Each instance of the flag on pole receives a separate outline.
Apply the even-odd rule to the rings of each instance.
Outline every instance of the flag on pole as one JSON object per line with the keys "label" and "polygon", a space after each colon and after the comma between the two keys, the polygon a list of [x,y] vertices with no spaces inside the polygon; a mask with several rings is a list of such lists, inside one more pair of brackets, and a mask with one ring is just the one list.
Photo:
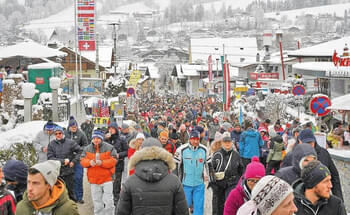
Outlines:
{"label": "flag on pole", "polygon": [[98,117],[102,117],[101,108],[102,110],[102,102],[100,98],[98,101]]}
{"label": "flag on pole", "polygon": [[77,18],[77,29],[78,45],[79,51],[94,51],[96,47],[95,46],[95,0],[76,0],[77,2],[76,7],[77,15],[76,20]]}
{"label": "flag on pole", "polygon": [[222,67],[223,69],[223,95],[224,111],[228,111],[230,107],[230,79],[229,64],[227,60],[226,60],[224,56],[221,56]]}
{"label": "flag on pole", "polygon": [[243,122],[243,117],[242,106],[240,106],[239,115],[239,122],[241,126]]}
{"label": "flag on pole", "polygon": [[211,54],[208,58],[208,74],[209,82],[212,82],[213,78],[212,67],[212,56]]}

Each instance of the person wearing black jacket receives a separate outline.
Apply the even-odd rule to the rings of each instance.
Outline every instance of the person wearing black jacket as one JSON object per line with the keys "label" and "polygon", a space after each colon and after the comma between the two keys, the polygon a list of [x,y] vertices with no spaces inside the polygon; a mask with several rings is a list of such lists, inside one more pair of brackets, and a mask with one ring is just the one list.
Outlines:
{"label": "person wearing black jacket", "polygon": [[154,138],[147,138],[142,145],[142,149],[136,152],[131,158],[129,162],[129,169],[135,169],[135,174],[129,176],[123,185],[117,208],[116,214],[120,215],[141,214],[177,215],[188,215],[189,212],[183,187],[178,177],[170,172],[176,167],[172,154],[163,149],[162,146],[158,140]]}
{"label": "person wearing black jacket", "polygon": [[[16,201],[12,195],[5,187],[5,183],[2,182],[2,179],[0,175],[0,214],[3,215],[15,215],[16,211]],[[1,166],[0,168],[1,170]]]}
{"label": "person wearing black jacket", "polygon": [[[237,184],[239,180],[243,173],[244,167],[238,152],[234,150],[233,143],[229,133],[227,131],[227,135],[223,139],[223,147],[219,150],[213,154],[212,162],[213,164],[214,170],[216,174],[216,182],[211,182],[210,185],[213,191],[213,197],[212,201],[213,215],[223,215],[224,209],[225,201],[230,192]],[[219,173],[224,171],[224,177],[220,179]]]}
{"label": "person wearing black jacket", "polygon": [[301,172],[301,180],[294,183],[293,187],[295,195],[294,202],[298,209],[296,215],[314,214],[321,215],[346,215],[345,207],[341,199],[331,194],[332,183],[331,180],[331,173],[329,169],[319,161],[310,161],[304,168]]}
{"label": "person wearing black jacket", "polygon": [[311,145],[315,150],[317,154],[317,159],[323,164],[330,170],[332,176],[331,181],[333,186],[332,189],[332,193],[336,196],[343,200],[342,190],[341,187],[339,175],[338,171],[329,153],[326,149],[321,147],[317,144],[316,139],[311,130],[310,129],[306,129],[302,131],[301,131],[299,135],[299,138],[302,143],[307,143]]}
{"label": "person wearing black jacket", "polygon": [[[83,132],[78,128],[78,124],[74,117],[70,117],[68,129],[65,132],[65,136],[66,138],[74,141],[83,149],[84,149],[84,147],[88,145],[88,140],[84,132]],[[77,202],[82,204],[84,203],[83,198],[83,175],[84,171],[82,167],[79,162],[74,165],[74,191],[76,199]]]}
{"label": "person wearing black jacket", "polygon": [[48,152],[47,154],[48,160],[57,160],[61,162],[60,176],[64,181],[66,185],[68,192],[69,198],[74,201],[77,201],[74,192],[74,165],[80,162],[80,155],[82,152],[82,148],[76,142],[65,137],[64,134],[63,128],[57,125],[54,130],[55,135],[56,139],[50,142],[48,146]]}
{"label": "person wearing black jacket", "polygon": [[116,165],[113,186],[114,204],[117,205],[119,198],[120,194],[121,186],[122,175],[124,170],[124,159],[127,157],[128,153],[128,145],[125,139],[120,135],[117,123],[113,122],[108,127],[108,131],[110,132],[106,134],[106,141],[110,144],[116,149],[117,153],[117,163]]}

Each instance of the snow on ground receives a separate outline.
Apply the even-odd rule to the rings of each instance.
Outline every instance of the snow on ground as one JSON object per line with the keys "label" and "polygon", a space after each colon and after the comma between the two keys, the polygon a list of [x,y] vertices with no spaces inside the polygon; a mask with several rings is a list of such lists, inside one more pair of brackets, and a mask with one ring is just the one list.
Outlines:
{"label": "snow on ground", "polygon": [[345,158],[350,158],[350,150],[342,150],[332,149],[328,149],[328,150],[330,154]]}
{"label": "snow on ground", "polygon": [[244,9],[251,3],[255,1],[256,0],[244,0],[246,1],[240,0],[220,0],[218,1],[210,2],[208,3],[204,3],[203,5],[206,11],[207,10],[212,10],[213,6],[214,7],[216,12],[218,12],[222,7],[224,3],[227,7],[231,6],[233,10],[239,8]]}
{"label": "snow on ground", "polygon": [[266,18],[272,18],[280,20],[281,18],[285,16],[289,19],[293,21],[295,21],[298,16],[303,15],[309,14],[313,15],[324,14],[329,14],[333,15],[335,13],[337,16],[342,17],[344,16],[344,11],[350,8],[350,3],[345,3],[343,4],[338,4],[323,6],[306,8],[293,10],[283,11],[279,12],[279,16],[276,12],[265,13],[264,16]]}
{"label": "snow on ground", "polygon": [[[0,143],[0,148],[5,149],[9,148],[12,145],[16,143],[23,143],[30,142],[34,139],[38,132],[42,130],[46,122],[47,121],[33,121],[25,123],[19,124],[16,128],[0,133],[1,134]],[[55,124],[58,124],[63,127],[67,126],[68,122],[59,122]]]}
{"label": "snow on ground", "polygon": [[[301,124],[306,124],[304,123],[309,122],[311,121],[315,126],[317,123],[315,117],[315,116],[310,115],[303,113],[301,113],[300,116],[300,120]],[[287,107],[286,112],[287,113],[291,115],[296,118],[298,117],[298,110],[296,109],[290,108],[292,107]]]}

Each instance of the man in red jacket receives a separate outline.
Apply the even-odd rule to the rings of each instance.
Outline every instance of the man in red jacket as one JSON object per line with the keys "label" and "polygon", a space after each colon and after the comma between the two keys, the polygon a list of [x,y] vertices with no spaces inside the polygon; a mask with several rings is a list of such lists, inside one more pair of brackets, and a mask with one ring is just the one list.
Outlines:
{"label": "man in red jacket", "polygon": [[94,209],[94,215],[101,215],[114,214],[115,208],[113,198],[113,185],[112,181],[115,170],[115,166],[117,161],[117,155],[116,151],[113,146],[105,142],[103,142],[104,138],[104,134],[99,130],[95,130],[92,135],[92,143],[86,147],[81,155],[81,160],[80,162],[83,168],[88,168],[87,172],[88,180],[91,185],[91,195],[93,199]]}

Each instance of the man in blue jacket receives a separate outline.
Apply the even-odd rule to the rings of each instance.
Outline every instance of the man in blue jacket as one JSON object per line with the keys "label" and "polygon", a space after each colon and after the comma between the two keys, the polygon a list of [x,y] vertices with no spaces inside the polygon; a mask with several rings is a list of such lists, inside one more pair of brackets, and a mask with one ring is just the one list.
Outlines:
{"label": "man in blue jacket", "polygon": [[206,170],[209,176],[210,181],[215,182],[213,169],[210,156],[207,148],[203,145],[199,143],[200,139],[200,135],[198,131],[192,129],[190,136],[189,143],[183,145],[177,149],[174,156],[174,160],[177,164],[177,172],[180,179],[183,185],[188,206],[191,206],[193,203],[193,215],[203,215],[204,202],[205,190],[204,181],[205,179],[204,170]]}
{"label": "man in blue jacket", "polygon": [[259,133],[256,129],[253,128],[253,126],[252,122],[246,120],[245,125],[245,131],[241,134],[239,144],[239,152],[245,169],[249,162],[250,164],[251,158],[255,156],[260,157],[260,149],[264,144],[264,143]]}

